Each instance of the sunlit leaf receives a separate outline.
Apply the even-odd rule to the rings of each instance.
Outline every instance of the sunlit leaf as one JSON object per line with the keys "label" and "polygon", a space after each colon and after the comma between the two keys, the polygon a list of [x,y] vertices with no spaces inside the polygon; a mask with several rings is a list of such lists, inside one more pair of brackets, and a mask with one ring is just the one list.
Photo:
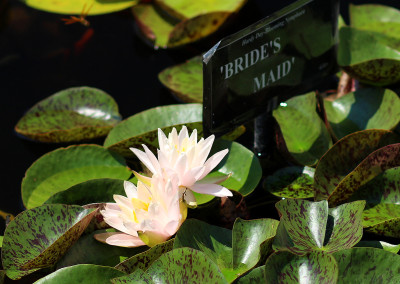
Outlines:
{"label": "sunlit leaf", "polygon": [[79,206],[59,205],[46,205],[25,211],[19,214],[7,227],[5,232],[2,250],[2,256],[3,266],[6,271],[7,276],[12,279],[18,279],[41,268],[52,266],[60,259],[69,248],[81,235],[91,220],[95,211],[85,209]]}
{"label": "sunlit leaf", "polygon": [[368,129],[394,129],[396,125],[400,122],[400,100],[396,93],[389,90],[374,88],[368,89],[360,89],[355,92],[349,93],[342,97],[334,101],[324,100],[324,105],[328,120],[336,137],[340,139],[347,135],[357,131]]}
{"label": "sunlit leaf", "polygon": [[396,254],[400,251],[400,243],[399,245],[395,245],[391,244],[381,241],[361,241],[354,247],[370,247],[382,249],[393,253]]}
{"label": "sunlit leaf", "polygon": [[316,111],[317,103],[314,92],[303,95],[294,97],[290,99],[273,111],[273,115],[279,125],[287,150],[294,159],[301,165],[315,165],[320,158],[330,147],[332,143],[330,136],[326,128],[324,123],[320,118]]}
{"label": "sunlit leaf", "polygon": [[79,87],[63,90],[41,101],[35,105],[20,119],[15,128],[16,132],[31,139],[43,142],[66,142],[86,140],[106,136],[111,129],[121,120],[117,105],[113,98],[101,90],[88,87]]}
{"label": "sunlit leaf", "polygon": [[97,145],[80,145],[64,148],[60,148],[46,154],[33,163],[27,171],[22,183],[22,200],[27,208],[31,208],[41,205],[51,196],[56,193],[67,189],[75,185],[92,179],[107,178],[112,178],[125,180],[129,178],[131,172],[126,165],[124,159],[117,154]]}

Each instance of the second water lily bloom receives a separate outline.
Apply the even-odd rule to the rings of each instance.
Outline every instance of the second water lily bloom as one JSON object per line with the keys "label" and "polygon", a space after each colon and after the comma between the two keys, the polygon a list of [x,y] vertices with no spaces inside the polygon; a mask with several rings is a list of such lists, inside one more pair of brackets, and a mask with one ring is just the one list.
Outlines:
{"label": "second water lily bloom", "polygon": [[[216,153],[207,159],[212,147],[215,138],[213,134],[206,139],[202,138],[197,142],[197,130],[194,130],[190,136],[186,127],[184,125],[178,135],[175,128],[166,136],[161,129],[158,129],[158,134],[159,148],[157,152],[157,157],[150,151],[146,145],[143,144],[144,152],[135,148],[130,148],[133,152],[140,160],[153,174],[162,175],[176,174],[179,179],[179,187],[185,201],[190,205],[195,205],[195,200],[191,191],[203,194],[207,194],[220,197],[232,196],[232,193],[226,188],[218,184],[228,178],[229,175],[210,178],[206,177],[221,161],[228,152],[228,149],[223,150]],[[140,179],[144,179],[144,176],[137,175]]]}
{"label": "second water lily bloom", "polygon": [[102,233],[94,235],[96,239],[111,245],[126,247],[135,247],[144,245],[153,246],[167,240],[176,233],[180,226],[186,218],[187,214],[187,207],[180,199],[179,190],[177,185],[176,176],[166,178],[155,175],[151,180],[151,185],[149,186],[139,181],[137,187],[131,182],[125,181],[124,188],[127,196],[114,195],[114,199],[117,203],[107,203],[105,209],[101,211],[106,223],[121,232]]}

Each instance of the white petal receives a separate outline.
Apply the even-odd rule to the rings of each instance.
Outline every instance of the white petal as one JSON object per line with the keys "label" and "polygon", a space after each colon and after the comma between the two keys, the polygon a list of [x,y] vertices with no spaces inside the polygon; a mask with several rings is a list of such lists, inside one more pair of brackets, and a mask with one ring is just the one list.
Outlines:
{"label": "white petal", "polygon": [[152,164],[153,168],[159,173],[161,172],[161,169],[158,161],[155,155],[149,150],[147,146],[143,144],[144,145],[142,145],[145,150],[145,152],[147,156]]}
{"label": "white petal", "polygon": [[215,184],[196,184],[189,188],[192,190],[198,193],[205,194],[207,194],[219,197],[233,196],[231,192],[223,186]]}
{"label": "white petal", "polygon": [[108,233],[104,233],[96,234],[94,235],[95,239],[101,242],[106,243],[110,245],[125,247],[136,247],[145,245],[145,244],[139,237],[135,237],[127,234],[116,232],[112,232]]}
{"label": "white petal", "polygon": [[179,141],[179,148],[177,149],[181,150],[180,147],[181,149],[184,139],[189,137],[187,127],[185,126],[184,125],[179,133],[178,139]]}
{"label": "white petal", "polygon": [[126,194],[129,199],[136,198],[137,198],[137,190],[136,186],[132,183],[128,181],[124,181],[124,186],[125,192]]}
{"label": "white petal", "polygon": [[203,165],[205,162],[211,150],[215,137],[216,136],[212,135],[205,140],[198,143],[197,147],[197,151],[199,151],[196,155],[197,159],[196,164],[201,165]]}
{"label": "white petal", "polygon": [[198,177],[202,175],[204,167],[196,167],[189,170],[189,171],[184,174],[180,181],[180,186],[190,187],[192,185],[196,182]]}
{"label": "white petal", "polygon": [[186,171],[187,165],[187,156],[183,153],[182,153],[177,160],[176,165],[175,164],[174,168],[180,179],[183,177]]}
{"label": "white petal", "polygon": [[219,176],[215,176],[209,177],[207,176],[202,179],[197,181],[196,184],[218,184],[223,182],[228,179],[231,175],[232,174],[228,174],[228,175]]}
{"label": "white petal", "polygon": [[166,155],[163,151],[157,150],[158,156],[158,160],[161,168],[165,169],[166,168],[170,168],[171,166],[170,161],[169,161],[167,156]]}
{"label": "white petal", "polygon": [[166,136],[163,131],[159,128],[158,129],[158,136],[159,146],[161,150],[164,150],[167,144],[168,144],[168,140]]}
{"label": "white petal", "polygon": [[135,148],[130,148],[130,149],[144,165],[154,174],[156,173],[156,169],[153,166],[148,156],[142,151]]}
{"label": "white petal", "polygon": [[203,173],[201,177],[198,179],[202,179],[203,178],[212,170],[218,165],[228,152],[228,148],[223,150],[216,153],[207,160],[204,165],[205,168]]}
{"label": "white petal", "polygon": [[192,144],[193,142],[197,143],[197,129],[194,129],[192,133],[189,138],[189,139],[191,142]]}

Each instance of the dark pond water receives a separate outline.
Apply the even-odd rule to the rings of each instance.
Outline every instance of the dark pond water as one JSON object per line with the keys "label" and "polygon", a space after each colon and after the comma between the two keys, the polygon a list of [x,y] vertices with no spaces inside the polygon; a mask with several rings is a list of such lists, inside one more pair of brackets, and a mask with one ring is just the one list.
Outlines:
{"label": "dark pond water", "polygon": [[[155,51],[141,41],[134,31],[133,19],[129,9],[121,12],[100,16],[88,17],[93,34],[83,46],[78,44],[88,29],[78,24],[67,26],[59,19],[63,16],[35,10],[16,0],[0,0],[0,93],[1,105],[0,118],[2,149],[0,196],[0,210],[16,214],[23,209],[20,194],[20,184],[27,168],[42,155],[61,145],[42,144],[22,139],[15,134],[14,127],[25,111],[40,100],[60,90],[75,86],[90,86],[102,89],[114,97],[119,105],[121,115],[125,118],[137,112],[159,105],[178,103],[163,87],[158,80],[157,74],[166,67],[180,63],[207,50],[222,37],[237,31],[294,1],[288,0],[271,1],[259,0],[249,0],[238,16],[232,21],[231,25],[199,43],[175,50],[163,50]],[[400,7],[399,1],[380,1],[380,3]],[[349,1],[341,1],[344,15]],[[3,235],[4,223],[0,217],[0,235]],[[373,1],[350,1],[357,4]]]}

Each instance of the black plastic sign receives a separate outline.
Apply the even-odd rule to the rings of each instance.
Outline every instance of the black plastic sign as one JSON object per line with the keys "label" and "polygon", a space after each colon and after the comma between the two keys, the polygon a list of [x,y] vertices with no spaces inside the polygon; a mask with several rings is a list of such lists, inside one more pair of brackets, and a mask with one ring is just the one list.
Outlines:
{"label": "black plastic sign", "polygon": [[337,71],[336,56],[337,34],[337,23],[339,12],[339,0],[299,0],[276,13],[254,24],[235,34],[223,39],[203,56],[203,83],[204,87],[203,102],[203,122],[206,133],[223,134],[237,126],[255,118],[259,114],[273,109],[277,103],[308,90],[318,83],[321,79]]}

